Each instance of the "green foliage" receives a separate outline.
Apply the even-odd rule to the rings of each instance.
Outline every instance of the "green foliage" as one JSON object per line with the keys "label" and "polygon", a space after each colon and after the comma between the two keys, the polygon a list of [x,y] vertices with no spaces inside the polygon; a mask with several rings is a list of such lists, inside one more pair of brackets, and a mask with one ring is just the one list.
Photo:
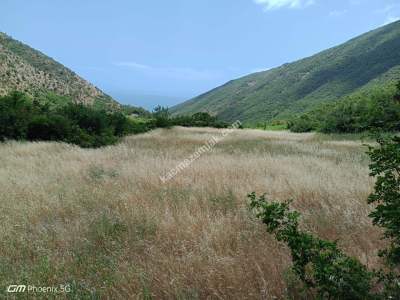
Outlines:
{"label": "green foliage", "polygon": [[42,93],[33,99],[20,92],[14,92],[4,97],[0,97],[0,141],[8,139],[38,141],[62,141],[78,145],[82,147],[98,147],[115,144],[124,135],[143,133],[155,128],[168,128],[176,125],[202,127],[206,126],[220,128],[227,127],[227,124],[220,122],[215,118],[206,113],[199,113],[189,117],[183,117],[171,118],[168,109],[159,106],[155,109],[150,118],[136,118],[128,116],[122,111],[113,112],[79,104],[75,104],[64,97],[49,93],[45,98]]}
{"label": "green foliage", "polygon": [[140,117],[151,117],[151,113],[143,108],[129,105],[121,105],[121,109],[123,113],[129,116],[134,115]]}
{"label": "green foliage", "polygon": [[40,97],[32,99],[22,93],[14,92],[9,95],[4,97],[0,97],[0,140],[12,139],[19,140],[27,140],[36,141],[40,140],[51,141],[63,141],[69,143],[76,144],[82,147],[99,147],[116,143],[123,136],[129,134],[145,132],[153,128],[149,123],[137,124],[120,112],[111,112],[103,110],[98,110],[91,107],[69,102],[65,103],[63,97],[57,99],[56,95],[50,95],[52,102],[45,101]]}
{"label": "green foliage", "polygon": [[362,92],[355,94],[333,104],[324,105],[298,117],[289,122],[289,129],[294,132],[298,132],[319,131],[325,133],[358,133],[371,130],[400,131],[400,93],[400,82],[395,90],[394,85],[385,86],[368,91],[368,93]]}
{"label": "green foliage", "polygon": [[320,299],[373,299],[372,286],[373,273],[368,271],[361,263],[345,254],[338,248],[336,243],[320,239],[299,229],[299,220],[300,214],[295,211],[290,211],[289,206],[290,202],[280,203],[269,203],[264,196],[258,197],[253,193],[248,196],[250,200],[250,206],[256,214],[257,218],[261,219],[263,223],[267,225],[268,232],[275,234],[276,239],[286,243],[290,249],[293,262],[293,271],[304,283],[308,288],[312,289],[316,296]]}
{"label": "green foliage", "polygon": [[172,124],[177,126],[192,127],[206,127],[223,128],[227,128],[228,124],[219,120],[214,116],[212,116],[208,113],[204,112],[198,112],[200,113],[196,113],[191,116],[178,116],[171,119]]}
{"label": "green foliage", "polygon": [[181,116],[171,117],[170,113],[168,108],[157,106],[154,110],[152,114],[154,121],[154,127],[163,128],[168,128],[172,126],[197,127],[204,127],[225,128],[229,127],[227,123],[220,121],[215,117],[205,112],[196,113],[190,116]]}
{"label": "green foliage", "polygon": [[375,272],[371,272],[357,260],[346,255],[338,248],[336,242],[325,241],[299,229],[299,212],[289,210],[290,201],[282,203],[269,203],[264,196],[257,198],[255,193],[249,194],[250,206],[257,218],[261,219],[263,223],[267,225],[268,232],[274,234],[277,240],[286,243],[290,249],[293,262],[293,271],[305,286],[320,299],[399,299],[400,291],[400,143],[400,136],[380,137],[378,141],[379,147],[369,147],[370,164],[371,176],[376,176],[375,190],[368,198],[370,204],[376,204],[374,211],[370,215],[374,224],[384,229],[384,237],[390,241],[389,248],[381,251],[380,255],[386,258],[389,268]]}
{"label": "green foliage", "polygon": [[385,237],[391,241],[391,248],[381,252],[386,257],[389,263],[394,266],[400,266],[400,137],[394,137],[392,138],[382,138],[378,139],[379,147],[376,148],[370,147],[369,153],[372,163],[370,164],[371,176],[377,177],[375,185],[375,191],[369,196],[369,203],[378,204],[370,216],[373,220],[374,224],[385,229]]}
{"label": "green foliage", "polygon": [[367,90],[384,82],[400,79],[400,23],[396,22],[360,36],[344,44],[327,50],[308,58],[263,72],[255,73],[232,81],[184,103],[172,108],[173,114],[191,114],[201,111],[208,111],[225,121],[231,122],[240,120],[247,125],[276,119],[287,120],[300,113],[308,111],[322,103],[329,103],[354,93],[362,89]]}
{"label": "green foliage", "polygon": [[80,104],[75,104],[67,98],[51,93],[45,95],[41,94],[32,99],[23,93],[13,92],[8,95],[0,98],[0,141],[8,139],[39,141],[37,140],[54,141],[62,141],[78,145],[82,147],[98,147],[115,144],[124,135],[143,133],[155,128],[168,128],[175,125],[203,127],[207,126],[220,128],[228,126],[220,121],[206,113],[199,113],[189,117],[183,117],[171,118],[168,109],[160,106],[155,109],[150,118],[139,118],[127,116],[125,110],[113,112],[106,110]]}
{"label": "green foliage", "polygon": [[314,118],[314,116],[310,114],[304,114],[299,117],[293,120],[288,123],[288,127],[290,131],[299,133],[304,132],[309,132],[317,129],[318,124]]}
{"label": "green foliage", "polygon": [[168,108],[160,106],[157,106],[154,110],[152,115],[155,120],[155,127],[162,128],[168,128],[172,126],[172,123],[170,119],[170,114]]}
{"label": "green foliage", "polygon": [[66,140],[72,133],[72,125],[71,121],[63,116],[59,115],[35,115],[29,122],[26,137],[29,140],[52,140],[50,141]]}
{"label": "green foliage", "polygon": [[1,98],[0,101],[0,140],[9,139],[22,139],[26,137],[27,132],[29,124],[29,120],[34,116],[35,112],[35,108],[25,95],[18,92],[14,92],[9,95]]}

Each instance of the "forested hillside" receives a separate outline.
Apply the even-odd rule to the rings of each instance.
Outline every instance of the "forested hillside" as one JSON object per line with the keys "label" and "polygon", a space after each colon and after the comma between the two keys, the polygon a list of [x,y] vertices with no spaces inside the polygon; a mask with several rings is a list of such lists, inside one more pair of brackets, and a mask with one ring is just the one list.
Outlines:
{"label": "forested hillside", "polygon": [[355,38],[341,45],[304,59],[268,71],[252,74],[231,82],[177,106],[171,110],[176,114],[184,114],[205,111],[218,116],[227,121],[233,121],[238,119],[247,123],[254,123],[277,119],[286,120],[297,114],[310,110],[322,103],[328,103],[362,90],[368,90],[383,83],[400,79],[400,26],[400,22],[395,22]]}
{"label": "forested hillside", "polygon": [[326,133],[356,133],[379,130],[382,131],[400,131],[400,81],[396,84],[390,82],[367,90],[360,91],[333,103],[323,104],[311,111],[294,118],[288,122],[288,126],[291,131],[298,132],[318,131]]}

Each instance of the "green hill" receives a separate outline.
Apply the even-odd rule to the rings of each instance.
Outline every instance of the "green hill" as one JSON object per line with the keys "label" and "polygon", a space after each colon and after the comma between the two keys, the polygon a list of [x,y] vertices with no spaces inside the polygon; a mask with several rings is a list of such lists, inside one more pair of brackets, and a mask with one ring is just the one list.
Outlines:
{"label": "green hill", "polygon": [[332,48],[310,57],[268,71],[256,73],[229,82],[222,86],[172,108],[173,114],[191,114],[196,112],[205,111],[218,116],[225,121],[240,120],[249,123],[253,123],[275,119],[287,119],[296,114],[309,110],[322,103],[333,101],[361,90],[368,89],[383,82],[400,79],[400,22],[395,22],[355,38],[339,46]]}
{"label": "green hill", "polygon": [[56,61],[40,52],[0,32],[0,96],[3,96],[14,90],[24,92],[33,96],[46,95],[50,92],[58,95],[65,96],[77,103],[81,103],[103,107],[119,107],[118,103],[99,89],[80,77],[72,71]]}

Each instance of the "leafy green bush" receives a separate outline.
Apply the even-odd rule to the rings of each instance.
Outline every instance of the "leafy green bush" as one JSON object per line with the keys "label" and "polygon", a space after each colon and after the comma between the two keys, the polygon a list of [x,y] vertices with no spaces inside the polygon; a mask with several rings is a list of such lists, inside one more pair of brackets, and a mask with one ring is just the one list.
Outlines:
{"label": "leafy green bush", "polygon": [[316,129],[316,123],[313,119],[309,114],[304,114],[297,118],[298,119],[293,120],[288,123],[288,128],[293,132],[298,132],[296,133],[304,132],[308,132],[312,131]]}
{"label": "leafy green bush", "polygon": [[154,110],[152,114],[153,117],[155,121],[155,127],[160,128],[168,128],[172,126],[173,125],[170,118],[170,114],[168,108],[160,106],[157,106]]}
{"label": "leafy green bush", "polygon": [[374,211],[370,215],[375,225],[382,227],[385,231],[384,237],[390,241],[389,249],[381,250],[380,255],[386,258],[388,268],[375,272],[370,271],[357,260],[346,255],[338,247],[336,242],[326,241],[314,236],[299,229],[299,212],[289,210],[290,201],[282,203],[268,202],[264,196],[258,197],[253,193],[248,196],[250,200],[250,206],[257,218],[261,219],[263,223],[267,225],[268,232],[273,233],[278,241],[284,242],[290,247],[293,264],[293,271],[305,286],[319,299],[399,299],[400,295],[400,137],[396,136],[389,138],[378,138],[379,147],[369,147],[371,176],[377,176],[375,190],[369,197],[369,203],[377,204]]}
{"label": "leafy green bush", "polygon": [[275,234],[276,239],[285,243],[290,247],[293,264],[293,271],[308,288],[312,289],[316,296],[321,299],[372,299],[373,295],[371,291],[372,285],[373,273],[369,272],[362,264],[355,259],[347,256],[338,248],[336,243],[320,239],[299,229],[299,220],[300,214],[295,211],[290,211],[289,206],[290,202],[280,203],[268,203],[265,196],[257,197],[254,192],[248,196],[250,200],[250,206],[256,214],[257,218],[261,219],[263,223],[267,225],[268,232]]}
{"label": "leafy green bush", "polygon": [[35,114],[34,107],[27,97],[23,94],[18,92],[13,92],[7,96],[0,98],[0,140],[11,139],[24,139],[27,133],[29,122],[34,115]]}
{"label": "leafy green bush", "polygon": [[369,154],[372,161],[370,165],[371,175],[377,177],[375,185],[375,191],[369,196],[369,203],[377,205],[375,209],[370,216],[373,220],[374,224],[385,229],[385,237],[391,241],[391,248],[380,253],[385,256],[390,264],[400,266],[400,137],[397,136],[392,138],[378,138],[379,147],[376,148],[370,147]]}
{"label": "leafy green bush", "polygon": [[49,140],[53,141],[62,140],[66,140],[72,133],[72,128],[70,120],[60,115],[37,115],[32,118],[29,123],[26,136],[27,140]]}

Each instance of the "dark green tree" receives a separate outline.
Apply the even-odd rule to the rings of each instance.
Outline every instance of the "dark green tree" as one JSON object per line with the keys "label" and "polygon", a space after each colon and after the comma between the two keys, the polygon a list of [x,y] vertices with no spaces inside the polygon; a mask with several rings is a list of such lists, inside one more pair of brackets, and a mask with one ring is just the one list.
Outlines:
{"label": "dark green tree", "polygon": [[371,175],[376,177],[375,190],[369,197],[369,203],[376,204],[376,208],[370,215],[374,224],[383,228],[385,238],[389,239],[391,243],[390,248],[380,253],[386,257],[390,264],[396,266],[400,266],[400,137],[396,136],[391,138],[379,138],[378,141],[379,146],[375,148],[370,146],[369,154],[372,162],[370,165]]}
{"label": "dark green tree", "polygon": [[171,126],[172,124],[170,118],[170,114],[168,108],[160,106],[158,106],[154,108],[153,114],[152,114],[155,120],[155,126],[161,128],[167,128]]}

